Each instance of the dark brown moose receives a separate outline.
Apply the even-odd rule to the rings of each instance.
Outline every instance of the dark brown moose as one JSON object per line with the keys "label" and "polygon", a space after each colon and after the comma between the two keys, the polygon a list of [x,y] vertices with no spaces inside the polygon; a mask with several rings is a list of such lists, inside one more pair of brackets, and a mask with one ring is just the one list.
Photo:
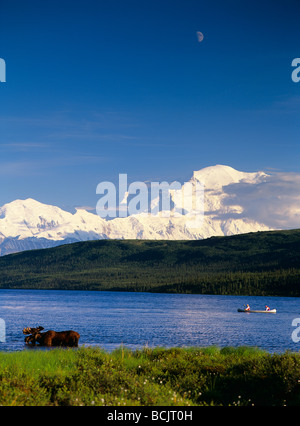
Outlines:
{"label": "dark brown moose", "polygon": [[23,334],[29,335],[25,337],[25,344],[35,346],[36,342],[43,346],[56,346],[73,347],[77,347],[80,336],[80,334],[72,330],[59,332],[56,332],[52,330],[42,333],[40,332],[45,329],[41,326],[34,328],[28,327],[23,329]]}

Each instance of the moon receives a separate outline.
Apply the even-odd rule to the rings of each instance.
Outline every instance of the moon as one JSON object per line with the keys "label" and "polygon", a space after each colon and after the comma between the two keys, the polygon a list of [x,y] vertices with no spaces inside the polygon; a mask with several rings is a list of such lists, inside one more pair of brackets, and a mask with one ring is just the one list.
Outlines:
{"label": "moon", "polygon": [[204,38],[203,33],[199,31],[197,31],[197,34],[198,42],[202,42],[202,41]]}

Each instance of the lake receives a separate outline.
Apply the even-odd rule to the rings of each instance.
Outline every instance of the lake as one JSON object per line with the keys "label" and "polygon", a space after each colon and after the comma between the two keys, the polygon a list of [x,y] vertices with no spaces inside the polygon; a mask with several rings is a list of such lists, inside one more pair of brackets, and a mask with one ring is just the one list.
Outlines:
{"label": "lake", "polygon": [[[257,297],[171,294],[112,292],[40,290],[0,290],[0,318],[5,321],[6,331],[5,342],[0,343],[0,350],[7,351],[22,350],[26,348],[22,331],[24,327],[35,327],[40,325],[46,329],[53,329],[57,331],[72,329],[80,333],[80,346],[99,346],[107,350],[111,350],[123,344],[133,349],[147,345],[168,347],[203,346],[217,345],[221,347],[245,345],[256,346],[271,352],[282,352],[286,350],[300,351],[300,343],[294,343],[291,336],[295,329],[292,325],[293,318],[300,318],[300,298],[283,297]],[[278,309],[276,314],[237,313],[237,309],[248,303],[254,309],[264,309],[265,305]]]}

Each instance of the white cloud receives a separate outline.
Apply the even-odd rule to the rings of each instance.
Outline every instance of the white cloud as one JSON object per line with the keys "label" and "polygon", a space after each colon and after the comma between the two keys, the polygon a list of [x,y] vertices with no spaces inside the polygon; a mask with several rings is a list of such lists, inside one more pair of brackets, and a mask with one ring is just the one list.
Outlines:
{"label": "white cloud", "polygon": [[[228,206],[239,205],[242,207],[243,211],[239,217],[245,217],[255,220],[272,228],[277,228],[281,229],[288,228],[300,228],[300,174],[294,173],[273,173],[263,181],[255,183],[244,183],[246,182],[234,183],[223,187],[223,191],[227,196],[223,203]],[[233,217],[233,215],[229,213],[226,218]]]}

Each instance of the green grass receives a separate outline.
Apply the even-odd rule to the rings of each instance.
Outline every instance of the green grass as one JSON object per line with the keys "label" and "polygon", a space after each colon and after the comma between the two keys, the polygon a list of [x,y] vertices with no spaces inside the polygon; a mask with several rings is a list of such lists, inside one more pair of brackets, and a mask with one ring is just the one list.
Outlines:
{"label": "green grass", "polygon": [[177,406],[200,405],[300,405],[300,355],[291,353],[279,354],[269,354],[254,348],[242,347],[235,348],[229,347],[221,349],[216,347],[200,348],[146,348],[134,351],[122,347],[110,353],[97,348],[92,348],[41,350],[29,350],[12,353],[0,353],[0,405],[48,405],[69,406],[80,405],[137,405],[148,406],[171,405]]}

